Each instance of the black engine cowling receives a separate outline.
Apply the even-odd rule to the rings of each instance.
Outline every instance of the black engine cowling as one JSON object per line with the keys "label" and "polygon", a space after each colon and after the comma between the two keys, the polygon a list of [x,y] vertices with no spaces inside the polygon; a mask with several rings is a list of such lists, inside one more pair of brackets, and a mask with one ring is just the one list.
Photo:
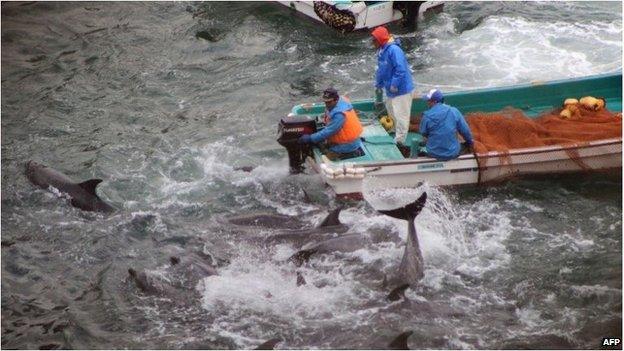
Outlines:
{"label": "black engine cowling", "polygon": [[292,173],[299,173],[303,171],[303,163],[306,157],[312,155],[312,146],[309,144],[299,144],[298,140],[302,135],[315,133],[317,131],[316,122],[316,117],[305,115],[297,116],[290,115],[280,119],[278,126],[278,143],[286,148],[289,156],[289,165]]}

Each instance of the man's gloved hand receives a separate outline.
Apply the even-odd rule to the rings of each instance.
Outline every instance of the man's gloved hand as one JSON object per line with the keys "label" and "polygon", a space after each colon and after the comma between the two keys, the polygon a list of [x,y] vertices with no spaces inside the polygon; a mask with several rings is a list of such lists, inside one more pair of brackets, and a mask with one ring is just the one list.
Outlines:
{"label": "man's gloved hand", "polygon": [[298,140],[299,145],[300,144],[304,144],[311,143],[311,135],[307,134],[304,134],[306,135],[302,135]]}

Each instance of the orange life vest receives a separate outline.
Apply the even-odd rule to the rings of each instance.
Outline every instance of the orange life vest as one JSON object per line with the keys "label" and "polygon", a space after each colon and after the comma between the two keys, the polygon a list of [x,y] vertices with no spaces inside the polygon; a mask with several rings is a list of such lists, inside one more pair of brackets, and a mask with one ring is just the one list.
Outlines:
{"label": "orange life vest", "polygon": [[325,114],[324,121],[326,125],[330,122],[332,117],[337,113],[342,113],[345,117],[345,121],[341,129],[335,134],[328,138],[329,143],[334,144],[345,144],[353,142],[359,138],[363,130],[363,128],[357,115],[351,104],[341,98],[336,106],[330,111]]}

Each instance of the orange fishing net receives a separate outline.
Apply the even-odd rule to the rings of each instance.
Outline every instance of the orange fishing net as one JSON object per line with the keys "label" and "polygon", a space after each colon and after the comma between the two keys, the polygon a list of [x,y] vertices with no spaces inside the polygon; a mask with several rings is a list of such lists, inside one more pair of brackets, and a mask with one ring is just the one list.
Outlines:
{"label": "orange fishing net", "polygon": [[[571,116],[566,118],[559,115],[564,108],[556,109],[537,118],[529,118],[520,110],[510,108],[494,113],[469,113],[465,115],[475,141],[474,150],[479,160],[480,167],[484,167],[486,160],[483,155],[490,151],[496,151],[500,153],[501,164],[509,164],[508,152],[512,149],[556,145],[571,146],[582,145],[595,140],[615,138],[622,138],[622,114],[612,112],[605,108],[595,111],[578,103],[575,108],[569,108],[574,111]],[[578,155],[574,149],[567,149],[568,155],[584,169],[587,169],[580,160]]]}

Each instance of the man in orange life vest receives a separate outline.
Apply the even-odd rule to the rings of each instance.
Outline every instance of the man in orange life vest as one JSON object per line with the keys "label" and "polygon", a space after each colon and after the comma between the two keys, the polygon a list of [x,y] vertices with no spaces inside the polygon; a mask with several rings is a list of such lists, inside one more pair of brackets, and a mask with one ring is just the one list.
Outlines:
{"label": "man in orange life vest", "polygon": [[338,92],[333,88],[328,88],[323,93],[323,98],[326,107],[325,116],[325,128],[315,133],[301,136],[298,141],[300,144],[317,143],[326,140],[330,150],[324,150],[321,148],[330,159],[345,159],[364,155],[362,143],[360,137],[363,129],[358,117],[352,105],[344,98],[339,97]]}

